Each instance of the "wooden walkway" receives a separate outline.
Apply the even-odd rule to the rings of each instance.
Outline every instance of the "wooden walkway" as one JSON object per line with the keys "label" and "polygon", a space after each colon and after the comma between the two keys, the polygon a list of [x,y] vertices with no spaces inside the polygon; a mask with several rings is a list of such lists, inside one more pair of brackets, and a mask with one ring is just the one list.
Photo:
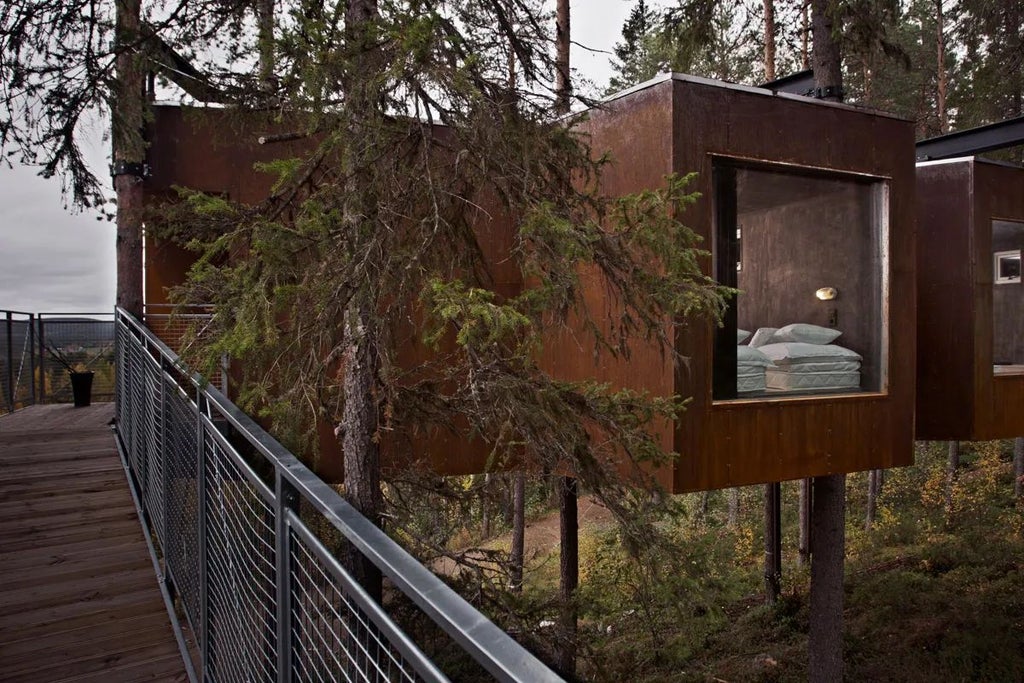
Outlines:
{"label": "wooden walkway", "polygon": [[63,405],[34,406],[0,418],[0,679],[6,683],[18,681],[187,681],[186,675],[108,422],[114,416],[112,403],[81,408]]}

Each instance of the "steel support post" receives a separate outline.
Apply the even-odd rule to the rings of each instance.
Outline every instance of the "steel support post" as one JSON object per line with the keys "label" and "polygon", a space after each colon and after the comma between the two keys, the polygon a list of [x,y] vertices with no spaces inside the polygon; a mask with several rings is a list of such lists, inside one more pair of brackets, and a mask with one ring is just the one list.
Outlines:
{"label": "steel support post", "polygon": [[277,683],[287,683],[291,680],[291,631],[292,593],[291,568],[291,543],[287,512],[298,510],[298,496],[296,491],[282,475],[281,469],[277,468],[275,474],[275,564],[277,600],[276,605],[277,641]]}
{"label": "steel support post", "polygon": [[201,389],[197,387],[196,394],[197,456],[197,489],[199,564],[200,610],[200,635],[199,642],[200,650],[201,678],[207,681],[210,677],[207,668],[209,661],[209,629],[207,533],[206,470],[205,428],[203,422],[207,401]]}

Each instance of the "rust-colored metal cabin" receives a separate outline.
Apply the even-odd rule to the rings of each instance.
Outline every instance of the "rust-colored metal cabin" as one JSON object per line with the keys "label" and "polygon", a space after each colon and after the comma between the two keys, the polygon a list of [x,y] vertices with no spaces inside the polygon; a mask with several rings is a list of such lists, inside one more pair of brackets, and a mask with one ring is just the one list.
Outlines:
{"label": "rust-colored metal cabin", "polygon": [[1020,275],[1020,255],[1024,245],[1024,168],[973,157],[921,163],[917,164],[917,210],[921,236],[918,254],[918,333],[917,438],[931,440],[986,440],[1024,436],[1024,287]]}
{"label": "rust-colored metal cabin", "polygon": [[[580,344],[564,343],[550,349],[549,365],[567,377],[597,377],[618,385],[693,398],[679,423],[660,427],[663,442],[680,454],[667,484],[678,493],[912,464],[914,439],[915,309],[914,131],[911,123],[882,113],[675,74],[661,77],[614,97],[587,122],[596,154],[608,151],[614,161],[604,179],[604,191],[614,196],[659,186],[665,174],[698,172],[693,188],[702,196],[682,214],[683,221],[701,235],[711,254],[705,266],[719,281],[741,289],[721,328],[696,321],[677,336],[677,349],[689,360],[678,367],[655,353],[638,349],[629,361],[595,363]],[[774,353],[764,387],[751,341],[741,344],[738,330],[761,331],[755,351]],[[598,284],[588,291],[594,311],[604,306],[612,320],[616,309]],[[815,337],[832,327],[843,333],[829,344]],[[799,324],[782,333],[769,330]]]}
{"label": "rust-colored metal cabin", "polygon": [[[679,424],[661,423],[654,427],[663,447],[681,454],[674,466],[658,471],[658,480],[671,492],[693,491],[911,464],[912,460],[915,339],[914,141],[912,123],[876,112],[679,75],[666,75],[613,97],[583,123],[597,155],[609,151],[613,159],[603,179],[603,190],[613,197],[663,185],[665,174],[697,172],[693,187],[702,197],[684,211],[683,220],[705,239],[707,271],[741,291],[721,328],[696,320],[678,336],[678,350],[689,360],[678,367],[651,347],[637,346],[628,361],[593,357],[585,339],[565,330],[548,339],[540,363],[564,379],[595,379],[660,395],[679,394],[693,399]],[[254,202],[266,194],[270,181],[252,171],[253,161],[282,156],[281,147],[258,147],[259,121],[228,132],[214,122],[188,124],[188,114],[177,108],[158,108],[152,137],[150,189],[159,196],[174,183]],[[481,471],[488,453],[487,445],[458,443],[438,435],[417,436],[394,446],[398,452],[411,448],[427,455],[433,466],[447,475]],[[162,287],[181,280],[186,262],[157,246],[147,252],[147,297],[159,302]],[[770,346],[786,354],[805,342],[768,331],[794,323],[812,334],[843,332],[838,341],[809,343],[820,357],[747,362]],[[601,281],[584,273],[587,305],[611,327],[619,314]],[[510,223],[500,216],[477,229],[489,231],[496,264],[508,243]],[[839,385],[790,386],[804,374]],[[764,346],[736,342],[738,328],[750,330]],[[826,301],[815,298],[817,290],[832,292]]]}

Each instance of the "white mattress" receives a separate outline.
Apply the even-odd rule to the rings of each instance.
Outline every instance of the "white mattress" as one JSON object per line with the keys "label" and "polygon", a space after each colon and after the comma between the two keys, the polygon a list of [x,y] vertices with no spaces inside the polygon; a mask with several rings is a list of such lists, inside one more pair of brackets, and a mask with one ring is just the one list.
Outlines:
{"label": "white mattress", "polygon": [[768,389],[787,391],[807,391],[837,389],[860,389],[860,371],[791,372],[770,368],[766,371],[766,382]]}
{"label": "white mattress", "polygon": [[736,389],[738,394],[760,391],[766,390],[766,378],[763,369],[759,368],[759,370],[756,374],[742,375],[737,375],[737,385]]}

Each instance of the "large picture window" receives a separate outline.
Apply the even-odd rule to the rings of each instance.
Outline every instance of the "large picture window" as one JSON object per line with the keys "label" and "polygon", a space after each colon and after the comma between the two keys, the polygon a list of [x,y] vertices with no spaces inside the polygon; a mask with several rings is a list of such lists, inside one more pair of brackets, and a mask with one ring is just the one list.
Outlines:
{"label": "large picture window", "polygon": [[993,268],[993,358],[995,374],[1024,374],[1024,284],[1021,277],[1021,253],[1024,248],[1024,223],[1004,220],[993,220],[992,226]]}
{"label": "large picture window", "polygon": [[714,341],[713,396],[715,400],[779,398],[783,397],[883,391],[885,387],[887,244],[886,183],[880,179],[718,159],[714,165],[715,221],[713,247],[716,280],[739,290]]}

